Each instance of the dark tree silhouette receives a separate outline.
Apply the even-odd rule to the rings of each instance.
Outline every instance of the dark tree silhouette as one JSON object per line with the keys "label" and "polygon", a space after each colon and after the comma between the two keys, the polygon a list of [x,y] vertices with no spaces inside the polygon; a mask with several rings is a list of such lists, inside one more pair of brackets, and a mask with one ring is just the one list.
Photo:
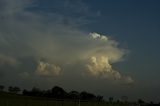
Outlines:
{"label": "dark tree silhouette", "polygon": [[46,90],[45,92],[44,90],[44,96],[46,97],[50,97],[48,98],[54,97],[52,95],[52,91],[50,90]]}
{"label": "dark tree silhouette", "polygon": [[67,94],[65,90],[63,88],[56,86],[52,88],[51,91],[52,97],[59,99],[64,99],[65,98]]}
{"label": "dark tree silhouette", "polygon": [[14,92],[16,93],[18,93],[22,90],[18,87],[14,87]]}
{"label": "dark tree silhouette", "polygon": [[28,93],[32,96],[42,96],[43,94],[43,92],[38,88],[37,87],[33,87],[30,93]]}
{"label": "dark tree silhouette", "polygon": [[21,89],[20,88],[15,86],[16,87],[9,86],[8,91],[11,93],[17,93],[21,91]]}
{"label": "dark tree silhouette", "polygon": [[95,100],[96,98],[97,97],[93,94],[92,94],[84,91],[80,93],[80,98],[83,100]]}
{"label": "dark tree silhouette", "polygon": [[103,96],[99,95],[96,97],[97,101],[103,101]]}
{"label": "dark tree silhouette", "polygon": [[[103,96],[98,95],[98,96],[93,95],[95,94],[89,93],[84,91],[80,93],[77,91],[72,91],[68,93],[62,88],[58,86],[53,87],[52,89],[46,90],[41,91],[39,88],[33,87],[34,88],[30,91],[27,91],[25,88],[22,93],[24,94],[22,95],[35,96],[39,96],[52,98],[59,99],[72,99],[77,100],[75,99],[79,100],[77,99],[82,100],[87,100],[87,101],[89,100],[100,101],[98,102],[103,101]],[[12,90],[13,89],[9,90],[12,91]]]}
{"label": "dark tree silhouette", "polygon": [[128,98],[127,96],[122,96],[121,99],[123,102],[127,102]]}
{"label": "dark tree silhouette", "polygon": [[8,91],[12,93],[13,92],[13,88],[14,87],[10,86],[8,87]]}
{"label": "dark tree silhouette", "polygon": [[112,103],[113,101],[113,97],[109,97],[109,102]]}
{"label": "dark tree silhouette", "polygon": [[150,104],[153,105],[154,104],[153,101],[150,101]]}
{"label": "dark tree silhouette", "polygon": [[120,102],[119,98],[116,102],[118,105]]}
{"label": "dark tree silhouette", "polygon": [[25,88],[22,92],[23,95],[29,95],[29,90],[28,92]]}
{"label": "dark tree silhouette", "polygon": [[68,98],[71,99],[80,99],[80,95],[78,91],[72,91],[68,93]]}
{"label": "dark tree silhouette", "polygon": [[144,104],[145,103],[142,99],[138,99],[138,103],[140,104]]}
{"label": "dark tree silhouette", "polygon": [[5,87],[2,85],[0,85],[0,91],[3,91]]}

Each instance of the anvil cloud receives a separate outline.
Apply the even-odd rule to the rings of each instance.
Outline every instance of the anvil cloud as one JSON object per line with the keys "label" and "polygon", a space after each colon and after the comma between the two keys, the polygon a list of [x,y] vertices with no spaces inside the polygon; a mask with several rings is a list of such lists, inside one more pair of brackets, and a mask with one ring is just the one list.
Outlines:
{"label": "anvil cloud", "polygon": [[[123,70],[119,71],[113,69],[112,64],[119,62],[124,59],[125,55],[127,54],[127,50],[120,48],[118,42],[114,40],[108,38],[108,36],[99,34],[95,32],[87,32],[77,27],[72,27],[78,23],[73,22],[72,24],[67,24],[60,20],[59,19],[64,17],[60,14],[55,13],[49,14],[42,14],[26,10],[31,6],[32,6],[32,2],[16,0],[19,3],[12,2],[12,0],[1,0],[2,5],[0,13],[0,66],[4,65],[17,65],[18,61],[18,65],[15,70],[19,70],[14,72],[15,76],[18,75],[23,75],[24,72],[26,76],[53,77],[61,77],[65,76],[64,72],[67,73],[70,68],[67,67],[76,67],[77,70],[72,71],[79,71],[83,74],[86,74],[85,78],[89,75],[97,78],[101,78],[112,81],[121,81],[125,83],[129,84],[134,82],[130,76],[123,74],[121,74]],[[27,64],[26,59],[29,59],[34,63],[29,66],[34,67],[26,71]]]}

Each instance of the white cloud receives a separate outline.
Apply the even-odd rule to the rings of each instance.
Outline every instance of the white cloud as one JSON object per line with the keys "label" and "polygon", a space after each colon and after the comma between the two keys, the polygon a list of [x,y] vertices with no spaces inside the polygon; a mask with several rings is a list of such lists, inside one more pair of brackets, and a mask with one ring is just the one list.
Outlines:
{"label": "white cloud", "polygon": [[56,76],[60,75],[61,69],[59,66],[52,64],[40,61],[37,68],[36,73],[37,74],[41,76]]}
{"label": "white cloud", "polygon": [[86,65],[88,69],[89,73],[95,76],[99,76],[103,75],[107,72],[111,72],[112,71],[111,68],[112,70],[111,66],[108,61],[108,58],[106,57],[100,56],[102,57],[97,58],[99,57],[92,57],[89,59],[89,63]]}
{"label": "white cloud", "polygon": [[93,39],[99,39],[107,41],[108,39],[106,36],[98,34],[99,33],[92,32],[94,33],[91,33],[88,35],[92,36]]}
{"label": "white cloud", "polygon": [[92,57],[88,60],[88,62],[86,66],[88,74],[96,77],[100,77],[108,80],[113,80],[117,81],[121,80],[122,81],[126,84],[130,84],[134,82],[132,78],[129,76],[122,75],[121,73],[113,69],[112,68],[111,62],[110,64],[107,55],[106,57],[104,56],[100,56],[94,57],[96,56]]}

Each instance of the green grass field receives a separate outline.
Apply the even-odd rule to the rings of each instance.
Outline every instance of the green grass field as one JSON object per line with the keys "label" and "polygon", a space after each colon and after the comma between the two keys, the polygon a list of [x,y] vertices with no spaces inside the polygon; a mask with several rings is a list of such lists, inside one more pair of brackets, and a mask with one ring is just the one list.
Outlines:
{"label": "green grass field", "polygon": [[100,103],[91,101],[90,102],[88,101],[82,101],[79,103],[78,99],[77,101],[71,100],[57,100],[48,98],[36,97],[26,96],[14,94],[7,93],[3,92],[0,92],[0,106],[137,106],[134,104],[111,104],[110,102],[110,104],[106,102],[98,102]]}

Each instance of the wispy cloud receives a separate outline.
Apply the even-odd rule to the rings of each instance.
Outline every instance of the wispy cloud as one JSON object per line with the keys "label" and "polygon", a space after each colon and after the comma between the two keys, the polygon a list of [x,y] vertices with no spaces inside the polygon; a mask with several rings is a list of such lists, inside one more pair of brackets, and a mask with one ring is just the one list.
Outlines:
{"label": "wispy cloud", "polygon": [[27,6],[32,6],[33,0],[22,0],[24,1],[18,0],[13,0],[15,1],[11,0],[1,0],[0,3],[0,11],[1,11],[0,15],[7,16],[11,16],[16,15],[20,13],[24,12],[25,9],[29,7]]}
{"label": "wispy cloud", "polygon": [[15,66],[19,64],[19,63],[15,58],[1,54],[0,55],[0,65],[8,65]]}

